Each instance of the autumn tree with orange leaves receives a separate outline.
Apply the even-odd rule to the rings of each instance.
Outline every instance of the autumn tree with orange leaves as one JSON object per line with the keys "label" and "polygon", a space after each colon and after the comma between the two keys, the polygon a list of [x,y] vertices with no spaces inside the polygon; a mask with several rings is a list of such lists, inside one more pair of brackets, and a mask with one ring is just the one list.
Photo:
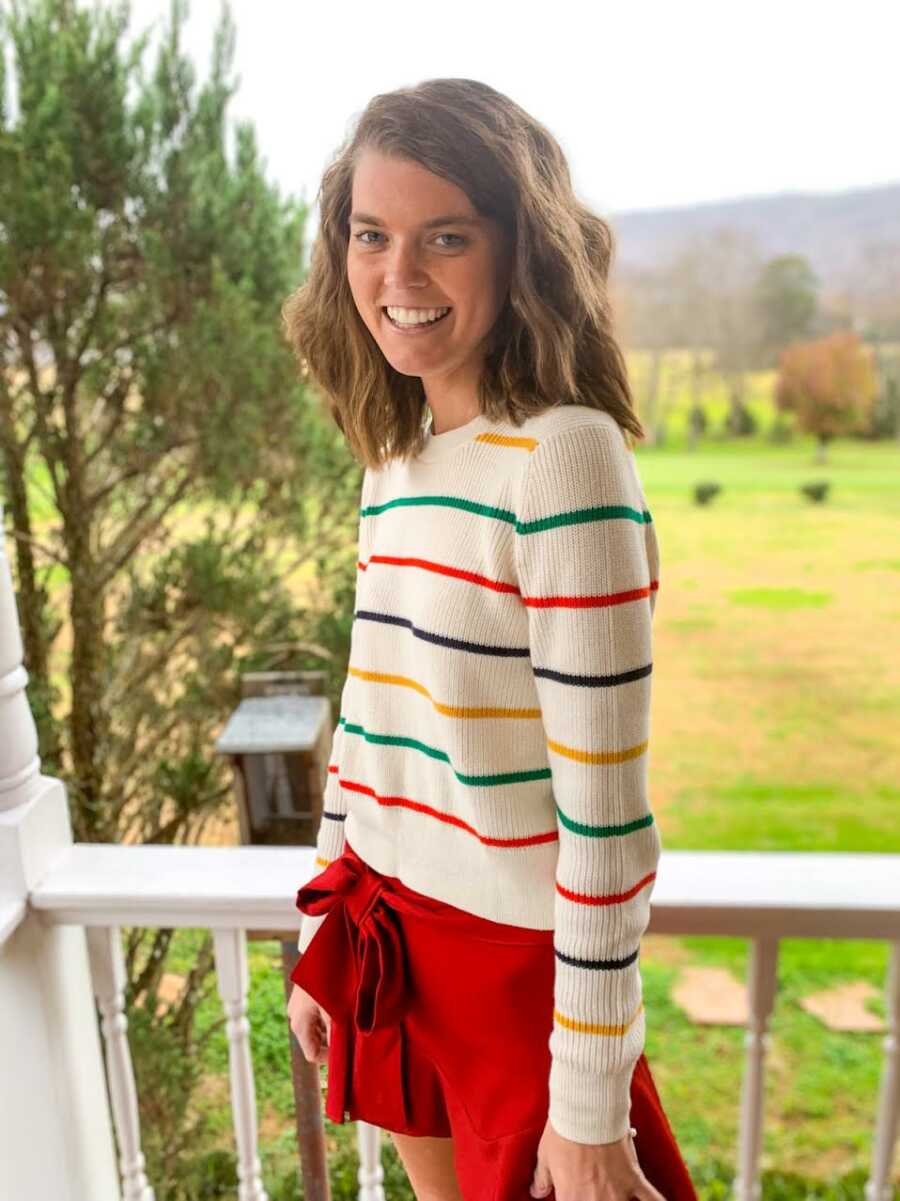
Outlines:
{"label": "autumn tree with orange leaves", "polygon": [[793,344],[781,352],[775,394],[776,405],[780,410],[793,412],[801,429],[817,438],[817,462],[824,463],[827,445],[833,438],[862,430],[868,424],[877,394],[877,377],[870,350],[853,332],[839,331],[821,339]]}

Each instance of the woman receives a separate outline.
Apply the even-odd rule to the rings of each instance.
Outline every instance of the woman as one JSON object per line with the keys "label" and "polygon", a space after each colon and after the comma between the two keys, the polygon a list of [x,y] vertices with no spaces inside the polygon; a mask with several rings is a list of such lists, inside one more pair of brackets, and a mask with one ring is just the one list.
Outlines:
{"label": "woman", "polygon": [[606,286],[611,253],[611,230],[574,196],[563,152],[548,131],[508,98],[476,80],[439,79],[374,97],[324,176],[320,192],[320,228],[307,281],[285,304],[286,331],[305,373],[328,397],[334,418],[365,471],[362,487],[355,619],[317,846],[320,874],[297,893],[303,920],[288,1014],[307,1060],[329,1063],[326,1112],[336,1121],[360,1117],[390,1131],[419,1201],[521,1201],[530,1196],[566,1201],[694,1201],[695,1194],[643,1054],[645,1024],[638,956],[661,846],[647,799],[652,617],[658,580],[658,545],[627,435],[642,436],[612,324]]}

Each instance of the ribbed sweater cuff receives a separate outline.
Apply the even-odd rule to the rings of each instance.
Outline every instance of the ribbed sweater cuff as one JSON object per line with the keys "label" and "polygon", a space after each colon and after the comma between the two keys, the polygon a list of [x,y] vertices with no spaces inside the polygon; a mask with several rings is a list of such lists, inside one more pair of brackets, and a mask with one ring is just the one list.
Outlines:
{"label": "ribbed sweater cuff", "polygon": [[322,923],[328,915],[327,913],[316,915],[301,914],[301,924],[298,942],[298,951],[302,954],[311,942],[313,937]]}
{"label": "ribbed sweater cuff", "polygon": [[631,1103],[630,1090],[635,1064],[617,1073],[607,1074],[590,1074],[552,1059],[551,1063],[549,1117],[554,1130],[563,1137],[575,1142],[590,1144],[610,1143],[620,1139],[629,1132]]}

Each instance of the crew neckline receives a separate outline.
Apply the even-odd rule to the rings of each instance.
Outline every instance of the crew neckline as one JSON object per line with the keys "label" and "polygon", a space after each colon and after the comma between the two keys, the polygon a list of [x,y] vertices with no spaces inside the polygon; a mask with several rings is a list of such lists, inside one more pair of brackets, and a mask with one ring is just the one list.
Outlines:
{"label": "crew neckline", "polygon": [[496,423],[483,414],[479,414],[462,425],[439,434],[432,433],[433,417],[429,417],[429,421],[425,429],[425,440],[422,449],[416,457],[419,461],[432,462],[443,460],[471,441],[479,434],[496,427]]}

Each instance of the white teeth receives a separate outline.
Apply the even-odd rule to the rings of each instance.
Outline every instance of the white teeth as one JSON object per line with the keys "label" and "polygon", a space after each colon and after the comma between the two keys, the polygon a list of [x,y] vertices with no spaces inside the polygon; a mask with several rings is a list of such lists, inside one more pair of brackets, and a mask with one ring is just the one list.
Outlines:
{"label": "white teeth", "polygon": [[390,307],[386,309],[388,316],[398,324],[413,325],[433,321],[450,311],[448,307],[433,309],[413,309]]}

